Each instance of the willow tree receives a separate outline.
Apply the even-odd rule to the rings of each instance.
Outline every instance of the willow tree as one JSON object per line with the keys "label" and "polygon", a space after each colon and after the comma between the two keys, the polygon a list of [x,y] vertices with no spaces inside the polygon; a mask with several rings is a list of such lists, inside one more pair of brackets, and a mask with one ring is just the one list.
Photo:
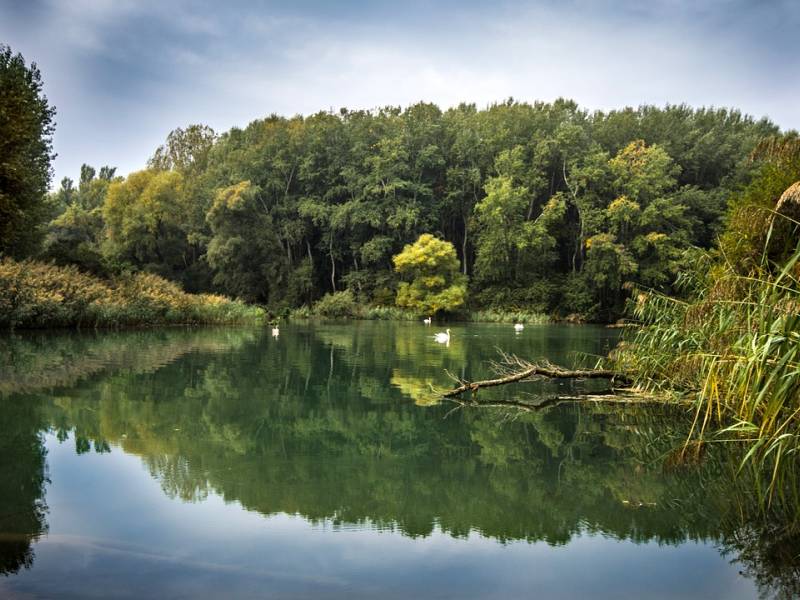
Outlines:
{"label": "willow tree", "polygon": [[410,279],[399,284],[396,302],[399,306],[431,315],[441,311],[452,311],[464,305],[466,294],[466,277],[460,273],[460,265],[453,244],[437,238],[430,234],[422,234],[415,243],[406,245],[403,251],[393,257],[395,269],[402,277]]}

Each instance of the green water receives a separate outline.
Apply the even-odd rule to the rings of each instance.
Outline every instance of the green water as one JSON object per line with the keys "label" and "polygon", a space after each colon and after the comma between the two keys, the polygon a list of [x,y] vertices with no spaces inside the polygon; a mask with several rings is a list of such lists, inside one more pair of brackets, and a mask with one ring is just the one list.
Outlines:
{"label": "green water", "polygon": [[[498,349],[567,365],[588,365],[616,344],[616,332],[596,327],[530,326],[517,335],[509,325],[454,325],[449,346],[435,343],[432,329],[416,323],[356,322],[283,326],[277,339],[261,329],[199,329],[90,334],[26,334],[0,338],[0,573],[0,596],[16,598],[423,597],[450,598],[747,598],[789,591],[797,578],[796,565],[778,561],[762,526],[747,520],[747,501],[728,483],[734,466],[714,460],[697,469],[666,470],[663,457],[685,436],[685,415],[661,409],[622,409],[608,405],[563,405],[543,412],[519,414],[505,409],[455,409],[452,404],[436,404],[431,388],[453,385],[446,372],[472,379],[487,376]],[[530,383],[487,391],[487,398],[532,400],[587,388],[587,382]]]}

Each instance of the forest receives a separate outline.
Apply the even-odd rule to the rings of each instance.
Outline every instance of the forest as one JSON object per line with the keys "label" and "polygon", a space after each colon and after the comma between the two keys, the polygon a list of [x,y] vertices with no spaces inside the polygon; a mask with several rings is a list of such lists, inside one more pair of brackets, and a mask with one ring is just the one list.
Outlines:
{"label": "forest", "polygon": [[518,308],[605,321],[621,314],[626,280],[666,292],[684,263],[688,247],[709,247],[719,230],[729,196],[749,175],[748,155],[760,137],[778,132],[776,126],[728,110],[694,109],[683,106],[651,107],[590,114],[571,101],[529,104],[511,100],[480,110],[469,104],[443,111],[432,103],[367,111],[348,111],[290,118],[271,116],[218,135],[200,124],[175,130],[148,161],[148,168],[119,179],[112,168],[83,167],[77,184],[66,177],[50,200],[55,214],[46,231],[41,257],[101,274],[127,269],[148,271],[178,282],[189,292],[213,291],[275,307],[310,305],[327,293],[350,289],[362,303],[393,306],[399,281],[391,258],[422,234],[431,233],[456,247],[461,272],[468,277],[470,307]]}
{"label": "forest", "polygon": [[[83,166],[76,179],[64,177],[55,191],[49,191],[54,111],[42,97],[39,73],[5,48],[6,71],[27,73],[18,93],[43,103],[29,122],[39,132],[15,132],[26,119],[4,117],[5,153],[37,158],[23,165],[37,181],[29,195],[12,194],[16,183],[8,173],[0,182],[0,207],[5,217],[0,255],[71,266],[104,279],[145,271],[176,283],[189,292],[219,293],[280,311],[313,305],[327,295],[347,291],[346,300],[364,306],[414,308],[412,284],[393,258],[424,234],[446,243],[443,272],[423,273],[437,278],[445,303],[420,305],[417,313],[474,311],[482,309],[515,310],[586,321],[610,321],[622,316],[630,287],[673,293],[676,276],[696,260],[696,249],[710,249],[721,232],[728,205],[762,167],[750,154],[761,139],[781,133],[775,124],[728,109],[667,105],[590,112],[569,99],[530,103],[510,99],[480,109],[471,103],[444,109],[430,103],[365,110],[346,109],[292,117],[273,115],[221,133],[199,124],[174,129],[139,170],[121,178],[113,166]],[[20,116],[32,104],[19,100]]]}

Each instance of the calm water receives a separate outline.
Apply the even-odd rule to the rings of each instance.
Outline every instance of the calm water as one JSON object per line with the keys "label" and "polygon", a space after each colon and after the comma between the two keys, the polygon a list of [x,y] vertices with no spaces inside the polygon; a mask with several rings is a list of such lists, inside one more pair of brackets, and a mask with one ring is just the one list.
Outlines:
{"label": "calm water", "polygon": [[[536,413],[517,414],[495,409],[461,409],[432,403],[431,386],[451,386],[445,370],[468,379],[486,376],[498,349],[571,365],[588,364],[615,344],[615,332],[595,327],[531,326],[517,336],[509,325],[454,326],[450,346],[436,344],[422,324],[358,322],[341,325],[286,325],[276,340],[263,330],[196,329],[94,334],[27,334],[0,339],[0,574],[0,596],[12,598],[424,597],[441,598],[750,598],[769,593],[785,573],[768,573],[758,528],[741,521],[742,505],[726,484],[730,471],[718,463],[676,472],[664,468],[664,456],[685,435],[683,420],[665,411],[569,405]],[[546,397],[584,384],[524,384],[491,391],[496,398]]]}

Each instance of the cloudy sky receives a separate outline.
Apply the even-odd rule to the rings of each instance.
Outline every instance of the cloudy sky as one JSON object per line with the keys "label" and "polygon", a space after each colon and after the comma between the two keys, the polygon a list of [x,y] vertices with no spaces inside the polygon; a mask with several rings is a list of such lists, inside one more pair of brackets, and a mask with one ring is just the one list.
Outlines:
{"label": "cloudy sky", "polygon": [[509,97],[529,101],[571,97],[588,109],[606,109],[628,105],[678,103],[734,107],[758,117],[768,116],[785,129],[800,129],[800,0],[558,0],[477,2],[473,0],[325,1],[262,2],[157,0],[0,0],[0,40],[40,66],[47,96],[57,110],[55,182],[66,175],[76,178],[81,163],[117,166],[121,174],[140,168],[172,128],[204,122],[219,132],[271,113],[290,115],[330,109],[404,105],[420,100],[433,101],[444,107],[467,101],[483,106]]}

